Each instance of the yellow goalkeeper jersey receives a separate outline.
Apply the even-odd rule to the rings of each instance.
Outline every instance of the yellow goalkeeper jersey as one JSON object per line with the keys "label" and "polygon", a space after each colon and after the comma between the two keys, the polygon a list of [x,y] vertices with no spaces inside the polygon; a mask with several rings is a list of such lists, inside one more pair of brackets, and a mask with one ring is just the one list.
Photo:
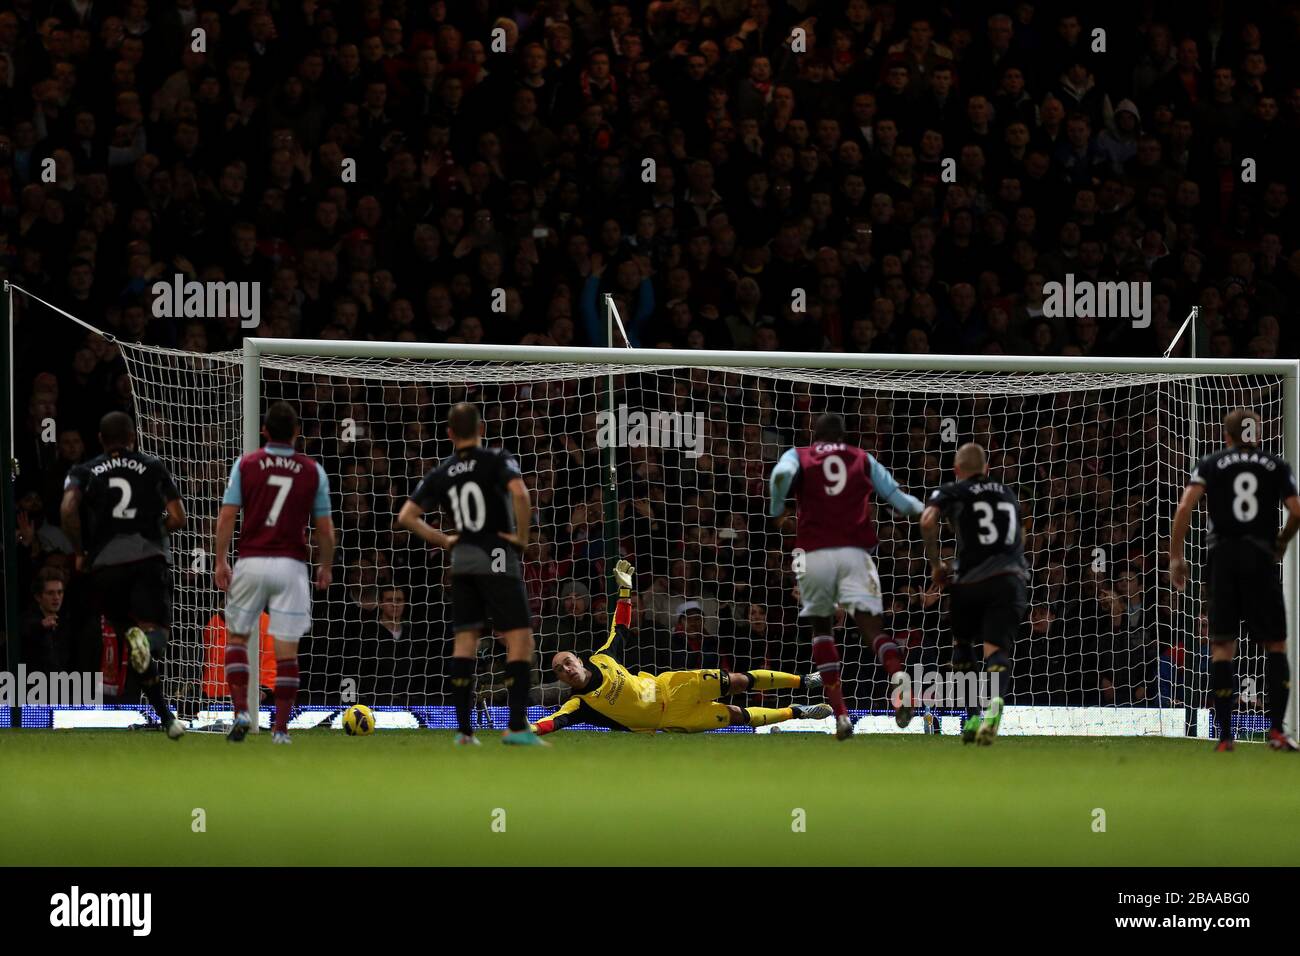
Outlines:
{"label": "yellow goalkeeper jersey", "polygon": [[575,723],[588,723],[613,729],[643,732],[652,732],[659,728],[666,703],[657,676],[644,672],[633,674],[617,660],[629,628],[618,622],[621,614],[617,614],[608,639],[595,653],[583,658],[584,665],[591,673],[591,679],[585,688],[577,691],[554,713],[547,718],[556,722],[556,730]]}

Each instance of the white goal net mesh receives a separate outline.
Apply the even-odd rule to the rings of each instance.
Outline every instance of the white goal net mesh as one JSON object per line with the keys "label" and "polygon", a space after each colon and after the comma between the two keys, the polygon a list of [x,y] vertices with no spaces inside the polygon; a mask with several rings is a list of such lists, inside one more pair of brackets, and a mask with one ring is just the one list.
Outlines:
{"label": "white goal net mesh", "polygon": [[[533,494],[537,523],[525,566],[539,652],[537,704],[558,704],[561,691],[542,668],[556,650],[592,651],[607,632],[608,565],[621,554],[636,563],[640,593],[627,666],[652,670],[705,667],[811,669],[809,634],[801,633],[790,546],[766,518],[767,476],[783,449],[808,442],[812,417],[825,410],[844,414],[851,439],[874,453],[907,491],[921,498],[950,475],[952,452],[965,440],[990,448],[992,474],[1016,488],[1030,521],[1031,609],[1016,646],[1008,720],[1020,713],[1019,733],[1208,733],[1208,648],[1199,581],[1204,557],[1203,508],[1190,535],[1194,581],[1184,596],[1170,590],[1164,559],[1174,507],[1196,458],[1218,445],[1222,415],[1239,404],[1263,414],[1268,449],[1282,451],[1282,382],[1277,376],[1122,373],[982,373],[367,359],[261,358],[261,400],[294,402],[304,423],[303,451],[321,460],[329,474],[339,535],[334,586],[314,605],[312,630],[301,646],[304,705],[337,706],[352,700],[421,713],[421,723],[437,723],[449,699],[444,674],[451,638],[445,555],[394,529],[394,516],[423,473],[450,451],[444,421],[452,403],[472,400],[483,412],[490,442],[516,454]],[[241,355],[202,355],[124,344],[144,447],[171,467],[193,518],[175,540],[177,592],[166,685],[184,715],[221,708],[220,595],[211,582],[213,527],[224,483],[241,446]],[[887,628],[905,648],[908,675],[944,674],[951,653],[945,602],[929,593],[917,524],[877,509]],[[885,676],[857,635],[837,627],[847,699],[853,711],[887,713]],[[1251,644],[1242,644],[1240,719],[1247,724],[1262,715],[1263,664]],[[500,650],[485,640],[478,667],[478,689],[485,703],[504,704]],[[705,615],[702,637],[682,631],[682,613],[695,606]],[[601,447],[602,413],[610,409],[612,384],[614,448]],[[604,462],[614,457],[617,492],[611,492]]]}

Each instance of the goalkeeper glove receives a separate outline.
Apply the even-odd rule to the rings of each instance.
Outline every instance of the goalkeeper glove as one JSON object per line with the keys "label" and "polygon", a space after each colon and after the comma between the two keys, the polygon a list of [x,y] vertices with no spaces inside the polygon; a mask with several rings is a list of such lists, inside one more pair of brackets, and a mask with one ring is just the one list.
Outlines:
{"label": "goalkeeper glove", "polygon": [[630,598],[633,584],[634,567],[627,560],[620,560],[614,567],[614,577],[619,587],[619,598]]}
{"label": "goalkeeper glove", "polygon": [[554,732],[556,729],[553,719],[543,719],[532,726],[535,733],[541,736]]}

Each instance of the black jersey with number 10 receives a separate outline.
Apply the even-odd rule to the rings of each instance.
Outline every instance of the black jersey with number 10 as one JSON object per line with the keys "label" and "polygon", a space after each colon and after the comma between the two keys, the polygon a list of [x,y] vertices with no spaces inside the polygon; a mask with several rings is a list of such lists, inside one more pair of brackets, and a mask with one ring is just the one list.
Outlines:
{"label": "black jersey with number 10", "polygon": [[508,572],[515,572],[518,566],[518,554],[499,537],[500,533],[512,534],[516,531],[513,503],[507,487],[513,479],[522,477],[518,464],[511,455],[502,449],[479,446],[461,449],[435,466],[420,482],[410,497],[425,511],[439,510],[451,516],[453,527],[443,530],[459,534],[458,543],[453,552],[452,573],[489,573],[503,568],[492,566],[493,555],[503,554],[509,557]]}
{"label": "black jersey with number 10", "polygon": [[1206,494],[1209,517],[1209,544],[1212,548],[1218,541],[1231,538],[1254,538],[1271,547],[1279,531],[1279,507],[1288,498],[1298,494],[1291,466],[1278,456],[1253,447],[1224,448],[1199,460],[1189,479],[1190,483],[1202,485]]}

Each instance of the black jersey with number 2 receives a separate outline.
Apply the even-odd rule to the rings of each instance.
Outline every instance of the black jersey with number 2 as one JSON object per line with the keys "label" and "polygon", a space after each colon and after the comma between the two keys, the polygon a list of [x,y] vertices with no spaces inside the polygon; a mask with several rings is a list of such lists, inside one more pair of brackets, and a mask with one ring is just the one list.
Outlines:
{"label": "black jersey with number 2", "polygon": [[1018,498],[1010,488],[984,475],[943,484],[931,494],[927,504],[937,506],[953,527],[957,548],[954,583],[973,583],[1001,574],[1027,575],[1027,566],[1023,551],[1023,533]]}
{"label": "black jersey with number 2", "polygon": [[512,498],[507,487],[513,479],[521,477],[520,469],[512,456],[502,449],[479,446],[460,450],[437,465],[424,477],[410,497],[425,511],[442,511],[450,516],[459,540],[453,552],[452,573],[499,573],[503,568],[493,566],[493,555],[508,554],[512,572],[519,564],[514,549],[501,540],[499,533],[513,534],[516,530]]}
{"label": "black jersey with number 2", "polygon": [[82,507],[84,518],[84,546],[93,567],[126,564],[154,557],[170,558],[164,522],[166,504],[181,497],[166,467],[158,458],[138,451],[121,450],[103,454],[71,468],[65,480],[65,488],[78,488],[82,493]]}
{"label": "black jersey with number 2", "polygon": [[1247,538],[1255,539],[1272,547],[1279,531],[1279,506],[1290,497],[1298,495],[1291,465],[1279,457],[1254,447],[1224,448],[1201,459],[1188,480],[1204,487],[1209,513],[1210,547],[1226,539]]}

